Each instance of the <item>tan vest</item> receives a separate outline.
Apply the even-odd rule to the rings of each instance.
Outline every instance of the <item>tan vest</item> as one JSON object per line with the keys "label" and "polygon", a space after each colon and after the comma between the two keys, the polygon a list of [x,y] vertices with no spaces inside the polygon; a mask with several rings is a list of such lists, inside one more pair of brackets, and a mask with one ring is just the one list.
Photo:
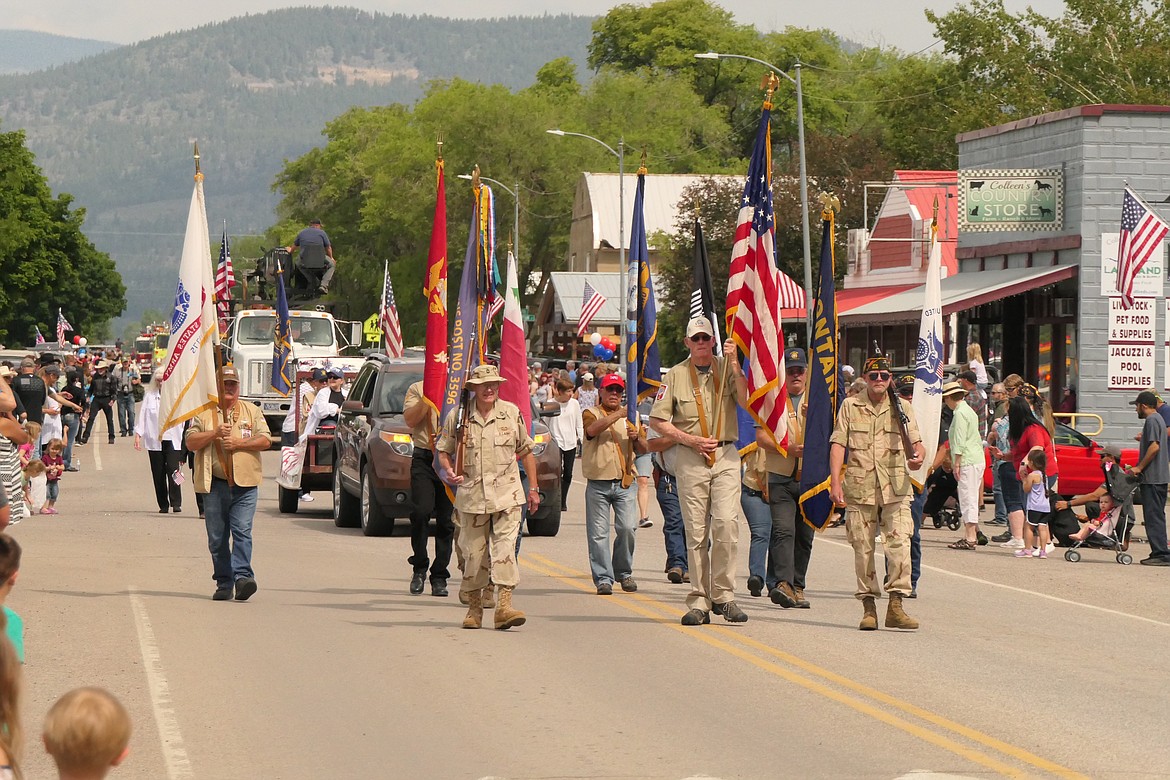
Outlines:
{"label": "tan vest", "polygon": [[[623,419],[613,424],[593,438],[586,436],[582,449],[582,471],[586,479],[599,480],[616,480],[633,470],[634,455],[627,420]],[[600,407],[593,407],[582,412],[583,427],[587,429],[593,422],[606,416],[605,410]]]}
{"label": "tan vest", "polygon": [[[790,445],[802,445],[804,441],[804,432],[807,410],[807,401],[805,395],[794,399],[789,395],[786,401],[787,409],[788,441]],[[801,459],[791,455],[782,455],[778,452],[767,450],[767,472],[790,477],[798,475]]]}
{"label": "tan vest", "polygon": [[[260,451],[237,452],[230,456],[213,442],[195,453],[194,487],[197,493],[210,493],[212,476],[227,479],[221,456],[231,458],[233,483],[241,487],[257,487],[261,484],[263,473]],[[261,436],[268,440],[270,433],[267,423],[258,406],[238,400],[231,409],[232,437],[250,437]],[[188,434],[213,430],[219,426],[222,418],[218,409],[206,410],[192,419]]]}

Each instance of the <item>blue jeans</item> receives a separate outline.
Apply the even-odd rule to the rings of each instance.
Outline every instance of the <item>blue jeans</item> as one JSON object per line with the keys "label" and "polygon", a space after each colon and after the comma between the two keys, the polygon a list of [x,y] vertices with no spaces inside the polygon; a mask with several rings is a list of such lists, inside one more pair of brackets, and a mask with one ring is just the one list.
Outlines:
{"label": "blue jeans", "polygon": [[770,507],[764,500],[760,492],[743,487],[741,491],[741,507],[746,518],[750,532],[749,563],[749,575],[757,577],[771,588],[774,584],[767,581],[767,559],[772,533],[772,517]]}
{"label": "blue jeans", "polygon": [[921,545],[921,531],[924,515],[924,507],[926,499],[926,491],[924,490],[914,495],[911,501],[911,511],[914,529],[911,539],[911,577],[912,591],[915,590],[920,577],[922,552]]}
{"label": "blue jeans", "polygon": [[135,425],[135,399],[133,393],[124,394],[119,393],[117,397],[119,428],[123,436],[128,435],[132,433]]}
{"label": "blue jeans", "polygon": [[665,570],[680,568],[685,574],[688,570],[688,562],[684,523],[678,498],[676,479],[665,471],[660,471],[660,478],[656,486],[657,500],[664,519],[663,530],[667,560]]}
{"label": "blue jeans", "polygon": [[205,520],[209,548],[213,563],[213,576],[219,589],[227,588],[240,578],[255,578],[251,565],[253,518],[257,503],[258,487],[230,486],[226,480],[213,478],[210,491],[205,497],[204,504]]}
{"label": "blue jeans", "polygon": [[[620,480],[588,480],[585,493],[586,525],[590,566],[594,584],[613,583],[631,575],[638,517],[635,484],[623,489]],[[611,507],[613,511],[614,539],[611,553],[609,542],[610,514]]]}
{"label": "blue jeans", "polygon": [[80,428],[80,415],[76,413],[62,413],[62,420],[63,427],[67,433],[67,442],[63,454],[63,459],[66,467],[70,468],[75,466],[72,457],[73,447],[78,435]]}
{"label": "blue jeans", "polygon": [[1170,559],[1170,550],[1168,546],[1166,518],[1167,484],[1157,484],[1141,483],[1140,490],[1146,534],[1150,548],[1151,557],[1155,558]]}
{"label": "blue jeans", "polygon": [[992,460],[993,486],[993,492],[995,504],[995,511],[994,520],[998,523],[1002,523],[1006,524],[1008,513],[1006,503],[1004,499],[1000,471],[998,467],[999,461]]}

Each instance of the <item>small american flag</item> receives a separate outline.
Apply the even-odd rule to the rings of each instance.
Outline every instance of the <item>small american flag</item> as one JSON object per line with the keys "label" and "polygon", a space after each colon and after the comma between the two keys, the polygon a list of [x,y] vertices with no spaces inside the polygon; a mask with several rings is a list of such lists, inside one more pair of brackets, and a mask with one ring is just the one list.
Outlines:
{"label": "small american flag", "polygon": [[35,326],[35,345],[45,344],[46,340],[39,329],[39,326]]}
{"label": "small american flag", "polygon": [[587,331],[590,323],[607,300],[606,298],[594,289],[587,279],[584,284],[582,309],[580,314],[578,328],[578,337],[583,337]]}
{"label": "small american flag", "polygon": [[403,356],[404,352],[403,338],[390,277],[388,273],[388,260],[384,276],[384,294],[379,318],[386,345],[386,353],[388,357],[399,358]]}
{"label": "small american flag", "polygon": [[65,332],[73,332],[73,327],[64,317],[60,308],[59,307],[57,323],[57,336],[58,344],[62,347],[66,345]]}
{"label": "small american flag", "polygon": [[230,246],[225,229],[222,235],[221,244],[221,249],[215,277],[215,297],[217,305],[218,316],[221,322],[226,321],[230,314],[230,288],[234,286],[235,282],[230,252]]}
{"label": "small american flag", "polygon": [[1128,186],[1124,194],[1118,254],[1116,288],[1121,295],[1123,308],[1128,309],[1133,305],[1133,288],[1137,275],[1155,251],[1159,249],[1170,227],[1155,214]]}

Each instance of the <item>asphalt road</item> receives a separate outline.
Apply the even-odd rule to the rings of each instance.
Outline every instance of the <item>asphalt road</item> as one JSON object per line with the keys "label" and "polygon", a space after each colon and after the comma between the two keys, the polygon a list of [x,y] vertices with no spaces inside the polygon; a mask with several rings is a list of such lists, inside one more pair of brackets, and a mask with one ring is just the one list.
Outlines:
{"label": "asphalt road", "polygon": [[[558,538],[525,538],[515,605],[529,613],[526,626],[506,632],[460,630],[463,609],[455,597],[409,596],[408,537],[372,538],[333,526],[325,493],[294,517],[277,514],[274,481],[263,485],[254,534],[259,593],[246,603],[215,602],[205,536],[188,483],[181,515],[157,515],[146,456],[122,438],[112,447],[96,436],[81,450],[82,470],[63,481],[58,517],[33,517],[12,530],[26,550],[20,580],[9,602],[26,620],[25,763],[28,778],[55,777],[38,741],[43,715],[54,699],[75,685],[103,684],[127,703],[136,724],[130,757],[112,778],[242,780],[342,778],[856,778],[1022,776],[1155,777],[1170,773],[1165,657],[1170,633],[1169,570],[1117,565],[1108,553],[1088,551],[1083,562],[1018,560],[996,547],[963,553],[944,549],[953,532],[927,530],[920,598],[905,604],[923,626],[917,633],[858,632],[851,553],[839,528],[817,537],[809,579],[810,610],[785,610],[742,594],[750,623],[680,627],[685,587],[665,582],[661,520],[638,534],[636,594],[596,597],[588,575],[580,481]],[[746,580],[747,526],[741,531],[740,585]],[[278,458],[268,453],[265,464],[274,475]]]}

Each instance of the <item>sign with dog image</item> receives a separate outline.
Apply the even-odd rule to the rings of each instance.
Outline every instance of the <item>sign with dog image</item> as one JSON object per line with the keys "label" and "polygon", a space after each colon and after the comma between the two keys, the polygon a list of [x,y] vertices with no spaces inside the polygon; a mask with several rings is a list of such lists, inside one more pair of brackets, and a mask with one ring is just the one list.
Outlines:
{"label": "sign with dog image", "polygon": [[1063,171],[1059,169],[969,169],[959,171],[958,202],[959,231],[973,232],[1048,231],[1060,231],[1063,226]]}

